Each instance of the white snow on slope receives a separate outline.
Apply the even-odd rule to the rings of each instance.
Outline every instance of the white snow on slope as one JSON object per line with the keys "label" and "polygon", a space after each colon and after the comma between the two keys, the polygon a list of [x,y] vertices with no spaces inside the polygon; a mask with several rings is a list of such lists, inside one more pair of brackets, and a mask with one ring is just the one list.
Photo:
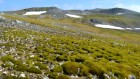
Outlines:
{"label": "white snow on slope", "polygon": [[94,25],[97,27],[104,28],[113,29],[124,30],[124,28],[114,26],[110,25],[97,24]]}
{"label": "white snow on slope", "polygon": [[117,13],[117,15],[122,15],[126,13],[124,13]]}
{"label": "white snow on slope", "polygon": [[74,15],[70,14],[66,14],[67,16],[75,18],[82,18],[82,16]]}
{"label": "white snow on slope", "polygon": [[127,30],[134,30],[131,28],[124,28]]}
{"label": "white snow on slope", "polygon": [[135,28],[135,30],[140,30],[140,28]]}
{"label": "white snow on slope", "polygon": [[109,25],[99,24],[95,24],[95,27],[105,28],[112,29],[125,30],[140,30],[140,28],[124,28],[115,26]]}
{"label": "white snow on slope", "polygon": [[47,12],[48,11],[29,11],[31,12],[27,12],[24,14],[22,15],[40,15]]}

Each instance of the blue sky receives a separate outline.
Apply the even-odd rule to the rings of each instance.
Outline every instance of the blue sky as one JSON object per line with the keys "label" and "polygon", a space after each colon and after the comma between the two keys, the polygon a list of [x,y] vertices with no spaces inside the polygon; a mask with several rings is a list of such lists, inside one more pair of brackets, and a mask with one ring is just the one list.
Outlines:
{"label": "blue sky", "polygon": [[110,8],[117,7],[124,8],[140,12],[140,0],[0,0],[0,11],[15,10],[26,8],[35,7],[45,7],[54,6],[58,7],[62,9],[88,9],[103,8]]}

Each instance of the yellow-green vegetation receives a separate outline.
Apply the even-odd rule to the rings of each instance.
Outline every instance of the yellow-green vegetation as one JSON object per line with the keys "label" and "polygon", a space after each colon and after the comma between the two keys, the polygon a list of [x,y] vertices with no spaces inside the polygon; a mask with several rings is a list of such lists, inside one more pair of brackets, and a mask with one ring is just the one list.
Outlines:
{"label": "yellow-green vegetation", "polygon": [[[39,20],[38,16],[29,16],[23,17],[19,15],[13,16],[15,15],[8,15],[4,14],[6,15],[1,15],[7,18],[13,19],[15,20],[19,20],[27,22],[34,24],[35,24],[48,27],[54,28],[62,30],[65,30],[70,32],[72,32],[70,31],[75,32],[80,30],[81,32],[88,33],[103,37],[112,38],[116,40],[116,39],[118,40],[122,40],[126,42],[132,42],[130,43],[140,44],[140,37],[139,33],[136,33],[131,31],[115,30],[105,29],[94,27],[94,26],[87,23],[86,21],[90,19],[95,18],[95,19],[98,18],[108,22],[113,21],[118,21],[126,23],[129,25],[136,24],[133,22],[137,22],[137,20],[135,19],[127,18],[123,16],[109,15],[102,15],[98,14],[96,15],[92,15],[82,16],[84,17],[83,19],[67,18],[62,18],[58,19],[52,18],[46,15],[46,18],[40,19]],[[67,28],[57,27],[60,25],[63,26],[70,26]],[[129,24],[130,23],[132,24]]]}
{"label": "yellow-green vegetation", "polygon": [[65,75],[61,75],[56,78],[57,79],[69,79],[71,78]]}
{"label": "yellow-green vegetation", "polygon": [[[19,72],[22,72],[26,74],[29,79],[28,74],[30,73],[38,75],[45,75],[52,79],[69,79],[69,76],[73,75],[76,76],[89,78],[93,77],[90,75],[97,75],[98,78],[104,79],[107,78],[103,75],[105,74],[109,74],[108,75],[113,78],[112,74],[120,79],[128,78],[129,75],[133,75],[137,78],[139,79],[140,77],[140,58],[139,60],[140,54],[140,46],[135,44],[129,43],[127,43],[123,41],[119,41],[111,39],[108,39],[96,36],[90,35],[88,35],[84,37],[67,35],[53,34],[38,32],[27,30],[8,28],[2,28],[2,36],[0,38],[7,42],[1,43],[0,42],[0,47],[3,49],[0,53],[3,54],[3,52],[10,51],[0,58],[2,62],[1,66],[7,69],[10,68],[14,69],[8,72],[13,73],[13,71]],[[8,75],[6,77],[10,78],[10,74],[6,74]]]}
{"label": "yellow-green vegetation", "polygon": [[[112,79],[116,77],[120,79],[128,79],[129,76],[134,76],[138,79],[140,78],[140,58],[139,60],[140,54],[140,37],[139,33],[127,31],[112,30],[96,28],[85,22],[86,21],[93,18],[99,18],[108,22],[116,21],[120,21],[126,23],[130,22],[131,23],[137,21],[132,19],[126,18],[122,16],[106,15],[97,15],[83,16],[83,19],[65,18],[54,19],[54,18],[47,17],[43,19],[39,19],[38,16],[26,16],[26,17],[18,15],[15,16],[11,15],[3,15],[4,17],[9,18],[13,20],[18,20],[41,26],[42,27],[48,27],[60,32],[64,31],[64,34],[50,33],[38,31],[12,28],[6,28],[0,27],[1,32],[0,33],[0,53],[1,57],[0,64],[4,70],[0,71],[2,76],[2,72],[6,71],[10,72],[4,76],[3,75],[3,79],[30,79],[30,76],[35,76],[32,78],[41,78],[45,76],[49,77],[51,79],[70,79],[70,76],[77,76],[83,78],[92,78],[96,75],[100,79],[106,79],[105,73]],[[19,75],[24,73],[25,74],[24,78]],[[62,26],[68,26],[69,29],[61,27]],[[12,76],[13,73],[19,76]],[[73,33],[75,34],[68,34]]]}
{"label": "yellow-green vegetation", "polygon": [[80,68],[79,64],[75,62],[67,62],[63,64],[64,73],[68,74],[69,75],[73,75],[71,74],[75,75],[78,74],[78,68]]}

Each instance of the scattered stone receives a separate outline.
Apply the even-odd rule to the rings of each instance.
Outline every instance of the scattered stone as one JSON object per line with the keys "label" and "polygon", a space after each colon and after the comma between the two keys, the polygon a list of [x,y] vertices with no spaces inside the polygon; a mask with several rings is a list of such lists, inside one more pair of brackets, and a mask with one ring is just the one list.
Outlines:
{"label": "scattered stone", "polygon": [[128,78],[129,79],[135,79],[137,78],[133,75],[129,75]]}
{"label": "scattered stone", "polygon": [[22,23],[22,21],[16,20],[17,23]]}
{"label": "scattered stone", "polygon": [[107,79],[111,79],[108,74],[104,74],[104,75]]}
{"label": "scattered stone", "polygon": [[48,79],[50,78],[46,76],[42,79]]}
{"label": "scattered stone", "polygon": [[25,74],[21,73],[23,74],[20,74],[20,77],[26,77]]}
{"label": "scattered stone", "polygon": [[29,56],[32,58],[33,57],[35,57],[35,55],[34,55]]}
{"label": "scattered stone", "polygon": [[16,76],[13,74],[11,74],[11,76]]}
{"label": "scattered stone", "polygon": [[8,74],[8,71],[4,71],[3,74],[6,75]]}

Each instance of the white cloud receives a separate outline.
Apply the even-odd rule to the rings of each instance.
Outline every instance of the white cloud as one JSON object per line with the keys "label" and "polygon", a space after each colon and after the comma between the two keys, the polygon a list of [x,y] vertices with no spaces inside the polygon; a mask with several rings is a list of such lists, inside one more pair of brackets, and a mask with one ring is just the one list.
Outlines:
{"label": "white cloud", "polygon": [[123,8],[135,11],[140,12],[140,5],[134,5],[136,4],[129,5],[125,5],[121,3],[118,4],[114,6],[116,7]]}

